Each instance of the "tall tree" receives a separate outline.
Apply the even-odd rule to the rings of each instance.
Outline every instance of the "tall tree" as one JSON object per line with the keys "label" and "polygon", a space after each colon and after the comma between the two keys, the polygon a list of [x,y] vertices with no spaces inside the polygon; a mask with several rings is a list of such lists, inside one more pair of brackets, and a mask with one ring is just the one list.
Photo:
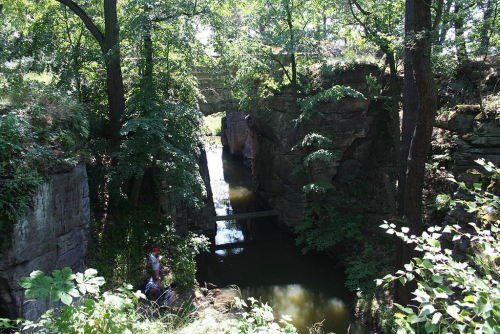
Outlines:
{"label": "tall tree", "polygon": [[[433,35],[431,9],[431,4],[423,0],[406,0],[405,13],[405,32],[406,40],[404,66],[404,83],[402,141],[399,158],[399,209],[403,216],[401,227],[410,229],[410,234],[420,235],[422,231],[422,194],[424,183],[425,164],[431,141],[432,132],[437,104],[437,92],[435,87],[431,62],[431,50]],[[414,254],[412,245],[403,244],[398,242],[397,265],[402,266],[410,261]],[[404,286],[398,284],[396,288],[395,301],[403,305],[407,305],[411,299],[412,286],[408,285]]]}
{"label": "tall tree", "polygon": [[104,15],[104,32],[101,31],[94,21],[78,4],[71,0],[55,0],[66,6],[78,16],[98,43],[105,60],[107,85],[107,89],[109,112],[109,129],[108,136],[115,141],[119,141],[122,117],[125,109],[125,94],[122,75],[121,64],[121,59],[119,39],[119,25],[117,11],[117,0],[102,0]]}

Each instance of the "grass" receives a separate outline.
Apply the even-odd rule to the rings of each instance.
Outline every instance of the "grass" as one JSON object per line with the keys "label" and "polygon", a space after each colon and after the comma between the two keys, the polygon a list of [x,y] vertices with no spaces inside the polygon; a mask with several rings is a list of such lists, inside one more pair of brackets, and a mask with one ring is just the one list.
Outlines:
{"label": "grass", "polygon": [[206,116],[204,119],[204,123],[205,123],[202,130],[202,134],[208,136],[216,136],[221,135],[221,122],[223,117],[225,117],[225,112],[221,112]]}

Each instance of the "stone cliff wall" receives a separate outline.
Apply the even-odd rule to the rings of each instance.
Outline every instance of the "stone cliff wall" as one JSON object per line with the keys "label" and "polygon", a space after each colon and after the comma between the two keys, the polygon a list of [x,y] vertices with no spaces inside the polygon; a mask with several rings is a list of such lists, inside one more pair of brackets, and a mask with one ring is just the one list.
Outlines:
{"label": "stone cliff wall", "polygon": [[[260,101],[249,109],[247,120],[242,113],[235,117],[230,112],[223,127],[226,134],[226,143],[232,152],[243,155],[243,137],[236,140],[232,138],[237,133],[244,135],[247,131],[250,139],[251,159],[253,179],[259,192],[273,208],[281,212],[280,220],[291,227],[301,220],[303,210],[311,199],[303,194],[302,188],[307,182],[306,172],[292,173],[300,163],[298,150],[292,150],[302,136],[292,121],[299,116],[293,95],[286,91],[280,95],[276,95],[271,99]],[[346,98],[337,103],[323,103],[317,105],[324,117],[314,117],[305,123],[305,133],[314,131],[332,136],[337,156],[327,163],[313,165],[314,179],[326,178],[332,180],[340,174],[358,171],[363,169],[379,133],[379,119],[383,113],[387,119],[387,111],[383,111],[374,101],[350,98]],[[366,65],[336,73],[334,84],[349,86],[369,97],[366,76],[377,71],[375,66]],[[246,131],[241,130],[245,124]]]}
{"label": "stone cliff wall", "polygon": [[69,267],[76,271],[84,271],[84,261],[90,241],[90,214],[88,182],[85,165],[78,165],[75,169],[68,173],[53,175],[40,187],[33,199],[32,205],[23,218],[15,225],[10,243],[2,244],[0,264],[0,317],[16,318],[21,317],[30,320],[37,320],[49,307],[48,301],[27,301],[24,296],[24,290],[18,284],[19,279],[30,275],[31,271],[39,270],[48,273],[54,270]]}
{"label": "stone cliff wall", "polygon": [[247,124],[249,115],[233,111],[232,112],[228,112],[226,117],[222,119],[221,134],[221,142],[223,146],[228,147],[231,154],[241,156],[246,160],[251,160],[252,158],[250,137],[248,131],[249,125]]}
{"label": "stone cliff wall", "polygon": [[[450,169],[456,180],[464,182],[471,189],[474,183],[483,183],[488,172],[474,161],[483,157],[487,162],[491,162],[500,167],[500,127],[494,115],[481,114],[480,109],[478,105],[458,105],[454,109],[441,114],[437,118],[435,130],[435,137],[450,146],[450,159],[449,166],[445,167]],[[466,228],[468,223],[474,220],[474,214],[466,211],[459,206],[449,212],[446,218],[447,224],[463,224]],[[463,190],[457,186],[452,184],[451,187],[451,194],[454,199],[460,199],[473,200],[473,196]]]}

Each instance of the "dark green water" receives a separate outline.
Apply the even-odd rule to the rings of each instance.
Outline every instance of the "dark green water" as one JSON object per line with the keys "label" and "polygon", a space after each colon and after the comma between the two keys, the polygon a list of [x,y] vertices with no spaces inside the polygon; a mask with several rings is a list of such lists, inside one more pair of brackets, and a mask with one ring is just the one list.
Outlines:
{"label": "dark green water", "polygon": [[[200,258],[198,276],[200,283],[207,282],[223,287],[235,285],[240,288],[243,298],[253,297],[272,306],[276,317],[283,315],[291,315],[293,324],[297,327],[300,333],[308,333],[307,327],[324,320],[322,329],[326,333],[332,332],[338,334],[365,334],[370,332],[355,323],[347,305],[352,297],[344,286],[345,277],[342,271],[334,267],[334,263],[321,253],[302,254],[300,249],[295,244],[293,236],[279,229],[274,218],[254,218],[250,225],[245,221],[235,220],[218,222],[217,235],[211,253]],[[266,210],[253,194],[250,172],[239,159],[235,159],[218,147],[207,152],[212,187],[217,215],[224,215]]]}

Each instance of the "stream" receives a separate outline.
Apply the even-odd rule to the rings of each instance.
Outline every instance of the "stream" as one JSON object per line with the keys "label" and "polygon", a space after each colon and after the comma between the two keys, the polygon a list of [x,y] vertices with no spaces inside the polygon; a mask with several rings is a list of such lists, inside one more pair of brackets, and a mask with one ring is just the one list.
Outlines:
{"label": "stream", "polygon": [[[206,282],[214,284],[220,288],[235,285],[241,290],[242,298],[253,297],[273,307],[276,318],[290,314],[294,326],[303,334],[310,333],[307,328],[324,320],[322,328],[324,333],[349,334],[366,334],[370,333],[367,329],[357,324],[348,307],[352,295],[344,286],[345,277],[341,269],[335,268],[333,262],[324,254],[313,252],[302,254],[300,248],[295,245],[294,237],[280,229],[276,223],[276,217],[255,218],[249,223],[244,219],[217,222],[217,233],[210,253],[199,258],[197,279],[202,285]],[[243,164],[243,160],[232,156],[219,144],[207,149],[207,157],[216,212],[218,216],[269,210],[253,193],[250,169]]]}

